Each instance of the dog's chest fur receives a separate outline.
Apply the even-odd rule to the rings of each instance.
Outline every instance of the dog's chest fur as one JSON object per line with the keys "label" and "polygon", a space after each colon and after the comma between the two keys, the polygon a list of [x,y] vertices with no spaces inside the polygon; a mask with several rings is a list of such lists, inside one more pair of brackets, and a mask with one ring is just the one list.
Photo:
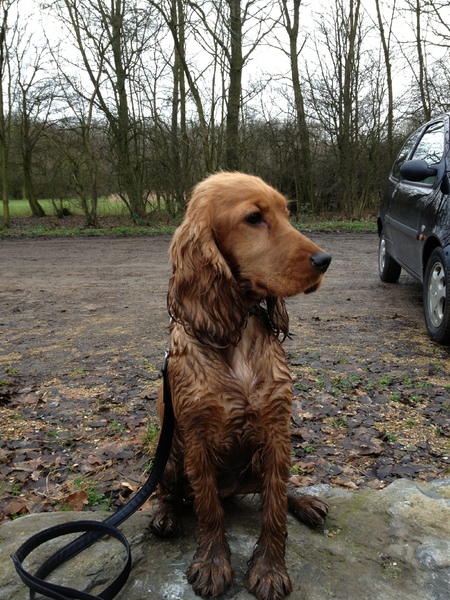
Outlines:
{"label": "dog's chest fur", "polygon": [[290,412],[290,402],[285,401],[292,396],[292,381],[281,344],[267,329],[266,323],[256,317],[251,317],[243,332],[239,345],[219,351],[202,348],[178,325],[172,331],[171,368],[171,380],[175,415],[182,443],[186,442],[196,434],[205,439],[220,463],[224,465],[251,459],[256,447],[266,442],[268,436],[273,435],[276,429],[288,435]]}
{"label": "dog's chest fur", "polygon": [[279,388],[293,385],[286,361],[284,351],[280,343],[271,333],[267,332],[266,325],[257,316],[249,319],[247,326],[237,347],[230,348],[225,355],[225,361],[223,377],[223,387],[224,391],[230,390],[232,396],[229,400],[230,404],[238,404],[242,402],[245,408],[250,408],[256,411],[265,410],[273,397],[277,395]]}

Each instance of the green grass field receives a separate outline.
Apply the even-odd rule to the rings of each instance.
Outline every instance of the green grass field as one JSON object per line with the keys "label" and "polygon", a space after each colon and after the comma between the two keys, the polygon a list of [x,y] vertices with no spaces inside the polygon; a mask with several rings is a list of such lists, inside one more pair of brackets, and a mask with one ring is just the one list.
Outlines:
{"label": "green grass field", "polygon": [[[2,227],[2,221],[0,217],[0,237],[9,237],[18,235],[35,237],[44,236],[49,237],[87,235],[140,235],[160,233],[172,234],[177,224],[167,214],[152,212],[156,208],[149,205],[149,224],[145,226],[137,226],[132,224],[127,208],[123,202],[110,198],[100,198],[98,204],[98,217],[99,225],[96,229],[85,227],[83,212],[78,201],[74,200],[57,201],[56,205],[59,209],[66,208],[70,211],[71,217],[57,218],[55,208],[51,200],[43,200],[39,201],[48,218],[44,219],[31,218],[31,211],[27,200],[10,200],[10,211],[12,224],[11,228]],[[357,221],[347,221],[336,219],[325,220],[306,215],[293,224],[298,230],[306,232],[323,231],[376,231],[376,218]]]}
{"label": "green grass field", "polygon": [[[124,203],[119,201],[112,201],[108,198],[100,198],[98,204],[98,215],[100,218],[109,216],[122,215],[127,215],[128,211]],[[31,216],[31,211],[27,200],[12,200],[9,202],[11,218],[26,218]],[[72,200],[56,201],[56,206],[66,208],[74,215],[82,216],[83,212],[79,202]],[[47,216],[55,215],[55,209],[51,200],[38,200]]]}
{"label": "green grass field", "polygon": [[350,221],[311,219],[306,219],[292,224],[300,231],[335,231],[333,232],[342,231],[352,231],[356,232],[361,231],[377,231],[377,226],[376,219],[366,220]]}

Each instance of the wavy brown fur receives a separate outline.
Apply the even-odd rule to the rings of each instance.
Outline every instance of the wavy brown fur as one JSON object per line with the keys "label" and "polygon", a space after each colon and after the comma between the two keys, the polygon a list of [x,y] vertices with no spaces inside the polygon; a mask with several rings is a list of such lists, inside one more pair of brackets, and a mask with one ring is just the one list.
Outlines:
{"label": "wavy brown fur", "polygon": [[[172,318],[170,350],[168,364],[176,425],[171,457],[158,492],[159,508],[150,527],[159,535],[172,535],[178,531],[178,509],[184,495],[193,497],[198,523],[199,546],[186,575],[197,594],[207,597],[220,595],[232,582],[229,547],[226,539],[222,498],[238,494],[260,492],[262,502],[262,528],[246,575],[246,587],[261,600],[281,600],[293,589],[284,562],[286,534],[287,482],[290,459],[289,427],[292,397],[292,381],[279,338],[288,336],[288,317],[283,297],[317,289],[323,273],[313,267],[310,258],[321,250],[289,224],[285,198],[258,178],[237,173],[219,173],[200,183],[195,189],[183,222],[174,235],[170,252],[174,272],[169,284],[168,305]],[[323,521],[328,509],[320,500],[305,496],[300,499],[289,493],[289,501],[299,517],[313,524]],[[162,397],[158,406],[162,414]]]}

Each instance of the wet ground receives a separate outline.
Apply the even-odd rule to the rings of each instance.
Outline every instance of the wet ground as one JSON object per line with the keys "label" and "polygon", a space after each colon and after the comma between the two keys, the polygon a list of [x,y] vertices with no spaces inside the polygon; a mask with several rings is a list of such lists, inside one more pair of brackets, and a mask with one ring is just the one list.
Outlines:
{"label": "wet ground", "polygon": [[[157,433],[155,402],[159,381],[159,371],[168,339],[165,298],[170,269],[167,254],[170,238],[166,236],[125,238],[0,239],[0,519],[43,510],[94,508],[120,504],[143,483]],[[427,336],[422,317],[422,287],[403,273],[397,285],[381,284],[377,272],[377,237],[375,233],[314,233],[311,238],[334,257],[322,288],[315,294],[288,300],[292,337],[285,344],[295,384],[292,430],[292,481],[299,486],[324,483],[350,488],[382,488],[399,476],[423,481],[450,476],[450,380],[449,349],[434,344]]]}

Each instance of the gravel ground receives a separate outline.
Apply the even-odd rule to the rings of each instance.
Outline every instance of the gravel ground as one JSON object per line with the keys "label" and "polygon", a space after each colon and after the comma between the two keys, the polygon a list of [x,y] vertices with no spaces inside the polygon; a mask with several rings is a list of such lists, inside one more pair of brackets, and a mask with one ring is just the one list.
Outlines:
{"label": "gravel ground", "polygon": [[[168,338],[165,298],[170,269],[167,254],[170,239],[167,235],[123,238],[1,239],[0,246],[0,519],[33,512],[65,509],[98,508],[119,505],[143,483],[157,432],[155,400],[159,382],[159,370]],[[292,337],[285,345],[294,378],[295,392],[292,425],[292,480],[298,487],[322,482],[348,488],[382,488],[400,476],[421,481],[450,476],[450,386],[449,349],[434,344],[426,334],[422,312],[421,287],[405,274],[396,286],[381,283],[376,272],[377,238],[375,233],[313,233],[311,238],[334,257],[323,286],[317,293],[288,300]]]}

